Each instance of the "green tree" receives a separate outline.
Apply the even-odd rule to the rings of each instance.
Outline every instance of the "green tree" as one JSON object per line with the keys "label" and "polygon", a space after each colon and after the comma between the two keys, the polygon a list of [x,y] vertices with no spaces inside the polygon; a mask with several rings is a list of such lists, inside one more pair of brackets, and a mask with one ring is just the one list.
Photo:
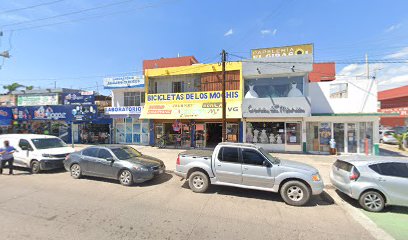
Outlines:
{"label": "green tree", "polygon": [[15,82],[16,83],[11,83],[13,84],[3,86],[3,88],[7,90],[6,94],[9,94],[14,91],[18,89],[19,88],[24,87],[24,86],[20,84]]}
{"label": "green tree", "polygon": [[32,86],[25,86],[25,89],[27,90],[31,90],[35,87],[31,85]]}
{"label": "green tree", "polygon": [[398,148],[401,150],[405,150],[404,147],[404,140],[408,138],[408,133],[399,134],[395,133],[393,134],[394,138],[398,141]]}

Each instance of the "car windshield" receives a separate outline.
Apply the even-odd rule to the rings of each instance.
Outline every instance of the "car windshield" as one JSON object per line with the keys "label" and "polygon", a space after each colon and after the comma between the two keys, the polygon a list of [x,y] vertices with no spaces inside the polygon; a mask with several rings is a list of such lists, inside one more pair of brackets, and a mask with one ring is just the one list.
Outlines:
{"label": "car windshield", "polygon": [[384,135],[391,135],[395,133],[394,131],[385,131]]}
{"label": "car windshield", "polygon": [[115,148],[111,149],[115,156],[120,160],[124,160],[142,156],[142,154],[136,150],[130,147],[125,147],[121,148]]}
{"label": "car windshield", "polygon": [[57,138],[39,138],[37,139],[32,139],[32,141],[34,145],[37,149],[46,149],[55,148],[66,147],[67,145],[61,139]]}
{"label": "car windshield", "polygon": [[268,160],[272,162],[273,163],[278,163],[281,161],[276,157],[274,157],[271,155],[261,147],[260,149],[259,147],[259,150],[264,156],[268,158]]}

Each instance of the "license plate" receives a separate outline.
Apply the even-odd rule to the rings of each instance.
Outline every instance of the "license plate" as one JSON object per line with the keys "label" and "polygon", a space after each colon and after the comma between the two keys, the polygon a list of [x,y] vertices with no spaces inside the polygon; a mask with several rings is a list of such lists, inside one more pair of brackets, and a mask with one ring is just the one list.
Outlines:
{"label": "license plate", "polygon": [[162,174],[164,171],[165,170],[159,170],[159,174]]}

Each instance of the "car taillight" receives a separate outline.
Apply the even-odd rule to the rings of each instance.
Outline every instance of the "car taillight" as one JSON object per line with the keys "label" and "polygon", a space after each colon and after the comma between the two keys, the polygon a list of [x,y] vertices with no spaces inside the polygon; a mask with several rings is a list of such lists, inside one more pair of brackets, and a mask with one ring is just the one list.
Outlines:
{"label": "car taillight", "polygon": [[350,176],[350,180],[355,181],[360,177],[360,173],[359,172],[354,166],[353,168]]}
{"label": "car taillight", "polygon": [[176,161],[176,165],[180,165],[180,156],[178,156]]}
{"label": "car taillight", "polygon": [[70,154],[68,154],[67,156],[66,154],[65,160],[69,160]]}

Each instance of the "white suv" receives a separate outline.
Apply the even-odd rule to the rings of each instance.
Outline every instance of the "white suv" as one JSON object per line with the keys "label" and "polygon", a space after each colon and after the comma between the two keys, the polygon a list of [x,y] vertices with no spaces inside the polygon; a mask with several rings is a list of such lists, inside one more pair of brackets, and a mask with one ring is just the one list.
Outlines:
{"label": "white suv", "polygon": [[38,173],[42,170],[49,170],[59,168],[63,168],[63,161],[68,154],[74,152],[73,148],[68,146],[58,137],[48,135],[30,134],[6,134],[4,135],[0,135],[0,147],[2,147],[5,140],[9,141],[10,145],[16,148],[18,152],[14,152],[14,165],[23,167],[30,168],[32,173]]}

